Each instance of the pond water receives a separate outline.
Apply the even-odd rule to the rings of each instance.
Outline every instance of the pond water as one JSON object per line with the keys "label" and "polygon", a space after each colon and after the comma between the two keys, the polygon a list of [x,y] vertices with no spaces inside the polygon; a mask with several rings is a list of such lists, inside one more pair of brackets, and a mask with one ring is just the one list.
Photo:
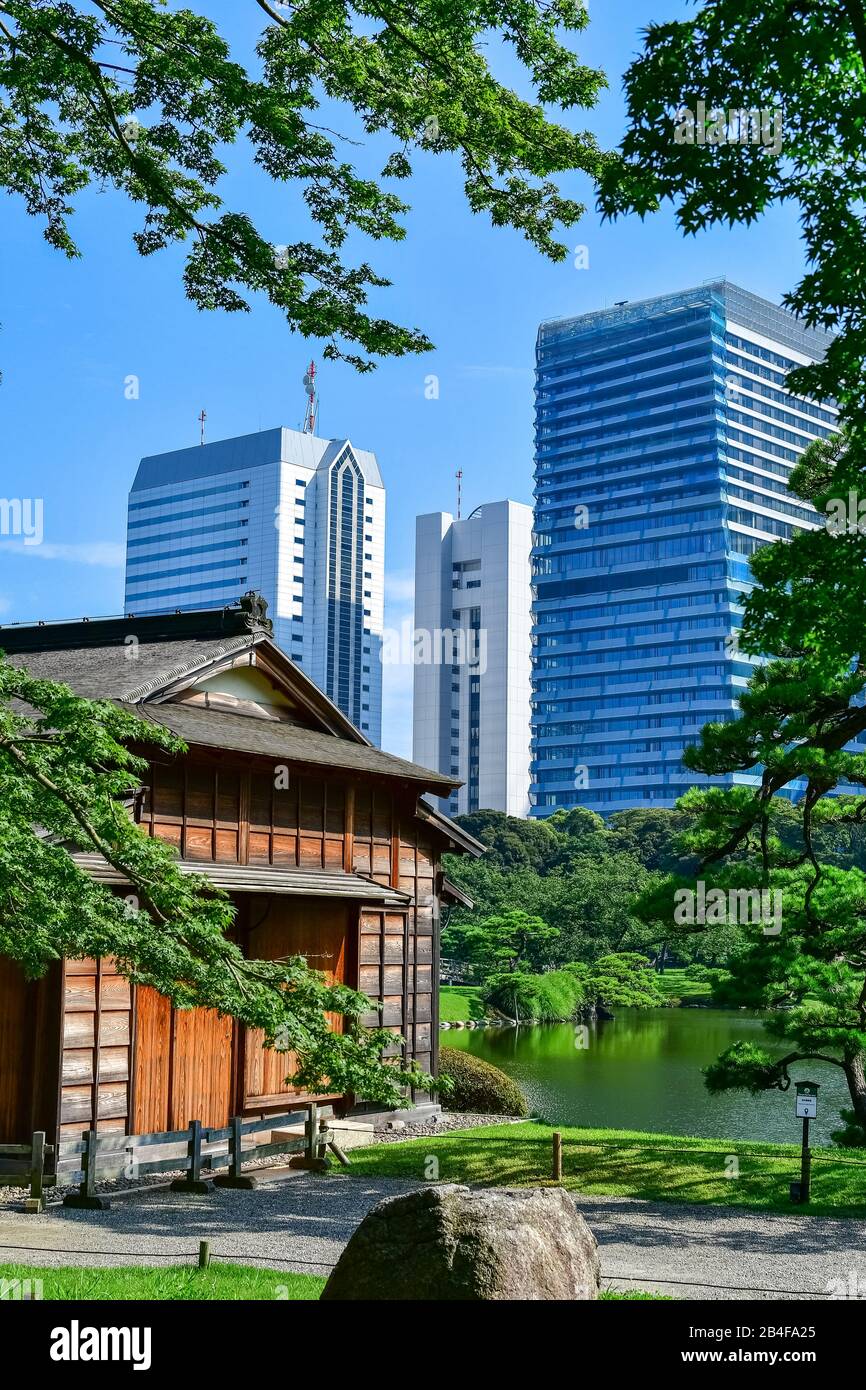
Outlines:
{"label": "pond water", "polygon": [[[758,1013],[697,1008],[665,1008],[648,1010],[620,1010],[615,1019],[588,1025],[587,1046],[578,1046],[575,1024],[442,1031],[440,1043],[468,1050],[503,1069],[523,1088],[532,1113],[565,1125],[597,1126],[707,1137],[800,1142],[802,1123],[795,1118],[793,1085],[788,1092],[773,1091],[756,1098],[740,1091],[711,1095],[704,1086],[701,1069],[738,1038],[759,1043],[778,1053],[778,1045],[766,1039]],[[829,1144],[831,1131],[839,1126],[839,1109],[849,1103],[842,1071],[826,1064],[807,1063],[793,1068],[794,1079],[819,1082],[819,1117],[810,1126],[811,1143]]]}

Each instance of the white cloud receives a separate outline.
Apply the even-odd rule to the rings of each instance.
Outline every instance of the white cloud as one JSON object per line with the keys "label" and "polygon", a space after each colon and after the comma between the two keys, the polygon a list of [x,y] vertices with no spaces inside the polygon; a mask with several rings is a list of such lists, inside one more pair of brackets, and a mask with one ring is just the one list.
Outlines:
{"label": "white cloud", "polygon": [[0,549],[17,554],[48,560],[56,560],[115,569],[124,569],[125,551],[123,544],[116,542],[88,542],[75,544],[57,543],[26,544],[16,541],[0,542]]}

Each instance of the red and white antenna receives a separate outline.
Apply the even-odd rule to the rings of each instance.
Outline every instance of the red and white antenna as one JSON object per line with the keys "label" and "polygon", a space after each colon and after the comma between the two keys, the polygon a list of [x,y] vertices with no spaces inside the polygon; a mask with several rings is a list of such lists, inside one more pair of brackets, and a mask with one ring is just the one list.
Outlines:
{"label": "red and white antenna", "polygon": [[206,411],[203,409],[197,418],[200,425],[200,444],[205,445],[205,428],[207,417]]}
{"label": "red and white antenna", "polygon": [[316,385],[316,367],[315,362],[311,360],[303,379],[303,383],[307,396],[307,402],[303,427],[303,433],[315,434],[318,417],[318,397]]}
{"label": "red and white antenna", "polygon": [[457,482],[457,520],[461,519],[462,497],[462,486],[463,470],[458,468],[455,475]]}

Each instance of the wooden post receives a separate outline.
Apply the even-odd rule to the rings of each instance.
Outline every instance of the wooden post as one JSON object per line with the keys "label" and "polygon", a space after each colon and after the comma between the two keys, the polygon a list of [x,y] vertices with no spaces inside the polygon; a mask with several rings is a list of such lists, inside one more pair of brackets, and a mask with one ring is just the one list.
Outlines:
{"label": "wooden post", "polygon": [[328,1170],[328,1159],[324,1156],[326,1149],[326,1142],[320,1141],[319,1134],[320,1127],[317,1102],[309,1102],[306,1107],[307,1115],[305,1126],[305,1143],[304,1154],[293,1157],[289,1162],[289,1167],[321,1172]]}
{"label": "wooden post", "polygon": [[342,1166],[346,1167],[351,1166],[350,1161],[345,1153],[334,1140],[330,1140],[328,1146],[335,1155]]}
{"label": "wooden post", "polygon": [[199,1269],[205,1269],[209,1267],[210,1263],[210,1246],[208,1240],[202,1240],[199,1244],[199,1248],[198,1265]]}
{"label": "wooden post", "polygon": [[228,1171],[226,1175],[217,1175],[213,1180],[215,1186],[245,1190],[256,1189],[257,1181],[254,1177],[242,1174],[242,1117],[236,1116],[230,1119],[229,1124],[230,1133],[228,1142],[229,1148],[229,1156]]}
{"label": "wooden post", "polygon": [[109,1198],[95,1195],[97,1168],[98,1136],[95,1130],[88,1130],[85,1135],[85,1151],[82,1156],[83,1180],[78,1193],[68,1195],[64,1200],[64,1206],[87,1210],[107,1210],[110,1206]]}
{"label": "wooden post", "polygon": [[230,1119],[231,1134],[229,1140],[229,1165],[228,1174],[233,1180],[241,1177],[242,1155],[242,1123],[239,1115]]}
{"label": "wooden post", "polygon": [[562,1136],[560,1131],[554,1131],[552,1138],[553,1148],[552,1177],[555,1182],[561,1182],[562,1178]]}
{"label": "wooden post", "polygon": [[808,1203],[810,1199],[811,1173],[811,1153],[809,1145],[809,1126],[810,1122],[808,1117],[803,1117],[803,1123],[801,1161],[800,1203]]}
{"label": "wooden post", "polygon": [[190,1166],[185,1177],[173,1181],[170,1186],[170,1190],[196,1195],[207,1195],[209,1191],[208,1185],[201,1177],[201,1162],[202,1124],[200,1120],[194,1120],[189,1123],[190,1135],[188,1143],[188,1155],[190,1162]]}
{"label": "wooden post", "polygon": [[44,1181],[45,1151],[45,1131],[33,1132],[31,1151],[30,1197],[26,1199],[24,1205],[25,1211],[33,1213],[41,1213],[44,1209],[43,1189]]}

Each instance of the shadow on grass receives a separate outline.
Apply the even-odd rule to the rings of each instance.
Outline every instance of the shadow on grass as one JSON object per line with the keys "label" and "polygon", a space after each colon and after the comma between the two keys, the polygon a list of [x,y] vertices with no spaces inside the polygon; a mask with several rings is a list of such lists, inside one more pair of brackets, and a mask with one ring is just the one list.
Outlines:
{"label": "shadow on grass", "polygon": [[[679,1202],[710,1207],[783,1214],[796,1220],[808,1216],[866,1219],[866,1168],[823,1157],[813,1165],[812,1200],[806,1208],[791,1205],[788,1184],[799,1175],[799,1153],[793,1145],[770,1156],[733,1141],[719,1143],[711,1153],[697,1151],[709,1141],[684,1141],[680,1147],[664,1136],[657,1145],[621,1142],[613,1146],[572,1143],[563,1132],[563,1182],[567,1189],[593,1196],[624,1196],[655,1202]],[[378,1146],[352,1156],[356,1172],[415,1180],[506,1186],[543,1185],[552,1182],[551,1130],[538,1130],[529,1136],[510,1129],[496,1133],[480,1129],[397,1145]]]}

